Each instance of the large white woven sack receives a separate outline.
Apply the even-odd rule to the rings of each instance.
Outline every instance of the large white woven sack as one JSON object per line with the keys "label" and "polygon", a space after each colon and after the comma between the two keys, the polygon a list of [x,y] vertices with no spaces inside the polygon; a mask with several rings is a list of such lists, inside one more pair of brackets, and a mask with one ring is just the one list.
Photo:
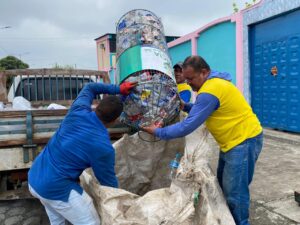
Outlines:
{"label": "large white woven sack", "polygon": [[[216,178],[211,169],[207,160],[210,149],[208,142],[208,133],[205,128],[201,127],[184,139],[179,139],[170,141],[146,142],[140,139],[137,134],[130,136],[126,135],[114,144],[116,151],[116,170],[119,181],[120,189],[102,186],[98,183],[91,170],[84,171],[81,177],[81,182],[84,188],[91,196],[94,200],[97,210],[100,216],[102,225],[205,225],[235,225],[234,221],[224,199]],[[170,171],[168,165],[177,152],[183,151],[184,148],[184,153],[175,179],[171,181],[169,177]]]}

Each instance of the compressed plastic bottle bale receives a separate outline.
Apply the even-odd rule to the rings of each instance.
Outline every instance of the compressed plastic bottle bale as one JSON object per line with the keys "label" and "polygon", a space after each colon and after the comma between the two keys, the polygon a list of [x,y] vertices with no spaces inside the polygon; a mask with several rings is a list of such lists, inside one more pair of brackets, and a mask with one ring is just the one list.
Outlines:
{"label": "compressed plastic bottle bale", "polygon": [[117,80],[120,84],[125,81],[137,81],[138,85],[129,96],[124,96],[123,100],[124,104],[124,111],[121,117],[121,121],[128,125],[136,128],[153,123],[162,125],[172,121],[178,115],[180,102],[177,92],[177,88],[173,72],[171,60],[169,56],[162,23],[158,17],[153,13],[147,10],[138,9],[129,12],[122,16],[117,25],[117,61],[116,68]]}
{"label": "compressed plastic bottle bale", "polygon": [[163,27],[161,22],[159,18],[153,13],[147,10],[136,9],[138,10],[133,10],[129,12],[122,16],[118,23],[117,28],[117,58],[126,50],[131,47],[138,45],[148,44],[152,47],[156,47],[164,51],[167,51],[167,47],[164,35]]}
{"label": "compressed plastic bottle bale", "polygon": [[176,87],[172,79],[171,79],[166,75],[158,71],[149,70],[151,71],[143,71],[127,78],[126,81],[137,81],[138,85],[129,96],[123,97],[124,105],[124,112],[121,116],[121,121],[129,125],[137,128],[140,126],[150,125],[152,123],[159,125],[163,125],[170,122],[178,115],[179,111],[179,101]]}

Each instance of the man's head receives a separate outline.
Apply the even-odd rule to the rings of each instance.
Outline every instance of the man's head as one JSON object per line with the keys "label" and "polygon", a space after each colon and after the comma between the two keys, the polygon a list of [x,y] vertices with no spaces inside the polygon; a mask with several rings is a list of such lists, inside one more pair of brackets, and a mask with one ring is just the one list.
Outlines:
{"label": "man's head", "polygon": [[185,60],[182,67],[183,74],[188,84],[192,87],[193,91],[199,91],[199,90],[202,86],[206,80],[210,72],[210,68],[209,66],[203,58],[199,56],[190,56],[185,59]]}
{"label": "man's head", "polygon": [[120,98],[117,96],[108,96],[100,100],[99,104],[96,108],[95,112],[98,117],[104,124],[107,127],[113,124],[120,115],[123,110],[123,105]]}
{"label": "man's head", "polygon": [[176,81],[177,84],[185,82],[185,79],[182,72],[182,62],[180,62],[176,63],[173,67]]}

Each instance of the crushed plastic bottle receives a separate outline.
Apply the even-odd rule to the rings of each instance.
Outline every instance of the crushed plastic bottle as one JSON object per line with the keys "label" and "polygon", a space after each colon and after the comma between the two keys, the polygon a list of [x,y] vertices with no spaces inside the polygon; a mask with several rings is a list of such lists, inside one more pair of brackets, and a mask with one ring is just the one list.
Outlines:
{"label": "crushed plastic bottle", "polygon": [[169,165],[170,167],[170,179],[172,180],[176,177],[178,166],[179,168],[180,161],[181,155],[182,157],[181,153],[176,153],[175,159],[172,160]]}

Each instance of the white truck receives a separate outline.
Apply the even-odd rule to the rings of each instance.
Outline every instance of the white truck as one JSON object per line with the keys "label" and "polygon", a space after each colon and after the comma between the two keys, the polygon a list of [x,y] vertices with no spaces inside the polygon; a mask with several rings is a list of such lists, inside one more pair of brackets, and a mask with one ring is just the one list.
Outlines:
{"label": "white truck", "polygon": [[[51,69],[26,69],[22,70],[12,70],[0,71],[0,101],[4,107],[0,111],[0,200],[23,198],[29,197],[27,189],[27,173],[35,157],[43,148],[60,124],[67,112],[68,108],[81,90],[85,83],[92,82],[100,82],[109,83],[109,78],[107,72],[88,70],[73,70]],[[26,110],[16,110],[12,108],[12,100],[18,96],[22,96],[31,103],[32,109]],[[129,132],[129,128],[119,124],[109,130],[112,139],[117,139],[121,137],[123,133]],[[46,108],[50,103],[54,103],[66,106],[67,109],[61,109],[55,110]],[[8,89],[6,86],[8,78],[11,82]],[[99,95],[92,105],[97,104],[97,99],[102,98]]]}

